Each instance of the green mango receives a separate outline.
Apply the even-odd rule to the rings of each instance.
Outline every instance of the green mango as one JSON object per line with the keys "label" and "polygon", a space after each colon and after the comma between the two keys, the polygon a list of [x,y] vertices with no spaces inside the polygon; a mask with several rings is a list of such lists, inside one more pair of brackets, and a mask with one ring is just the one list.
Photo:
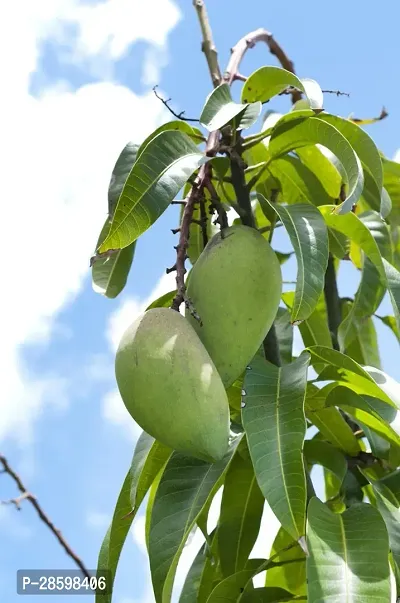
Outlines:
{"label": "green mango", "polygon": [[181,314],[169,308],[153,308],[141,315],[124,333],[116,354],[115,369],[117,383],[123,401],[130,414],[143,430],[164,444],[183,453],[211,462],[219,461],[227,451],[230,431],[229,406],[226,392],[220,377],[209,355],[194,330]]}
{"label": "green mango", "polygon": [[191,271],[191,276],[187,288],[187,295],[200,321],[187,308],[184,315],[196,331],[211,357],[227,389],[243,372],[258,350],[275,319],[281,298],[282,280],[280,265],[275,253],[266,239],[255,229],[241,225],[235,225],[215,235],[208,243]]}

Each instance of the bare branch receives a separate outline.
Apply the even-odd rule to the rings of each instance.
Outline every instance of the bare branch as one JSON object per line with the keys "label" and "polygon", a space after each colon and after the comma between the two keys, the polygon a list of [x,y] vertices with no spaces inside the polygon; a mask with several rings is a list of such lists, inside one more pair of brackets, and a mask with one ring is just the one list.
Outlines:
{"label": "bare branch", "polygon": [[82,572],[84,576],[90,579],[91,575],[90,573],[81,560],[74,552],[64,538],[61,533],[54,525],[47,515],[40,506],[35,496],[30,493],[25,487],[20,477],[10,466],[6,458],[2,455],[0,455],[0,462],[3,467],[2,473],[8,474],[14,481],[18,489],[21,492],[21,496],[6,501],[2,501],[2,504],[14,504],[19,511],[21,500],[28,500],[35,509],[40,519],[44,522],[54,535],[66,553],[74,562]]}
{"label": "bare branch", "polygon": [[193,0],[193,6],[195,7],[198,17],[202,33],[202,50],[205,54],[212,81],[214,87],[218,86],[222,80],[222,76],[219,68],[217,51],[215,46],[204,0]]}
{"label": "bare branch", "polygon": [[153,87],[153,91],[157,99],[161,101],[162,103],[169,111],[173,116],[180,120],[188,122],[195,122],[199,124],[200,120],[196,118],[188,118],[184,116],[185,111],[181,111],[179,114],[174,111],[169,105],[168,103],[172,100],[171,98],[165,99],[164,99],[158,94],[156,90],[158,86],[157,85]]}

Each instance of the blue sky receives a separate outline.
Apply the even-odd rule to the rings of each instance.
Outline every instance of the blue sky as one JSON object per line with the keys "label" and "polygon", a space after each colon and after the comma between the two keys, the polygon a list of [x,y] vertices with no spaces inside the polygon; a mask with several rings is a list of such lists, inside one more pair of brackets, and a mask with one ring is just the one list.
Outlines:
{"label": "blue sky", "polygon": [[[177,225],[177,210],[173,207],[140,240],[127,289],[116,301],[101,298],[92,291],[87,264],[106,212],[108,179],[117,155],[128,140],[139,142],[168,116],[150,91],[156,82],[178,109],[197,116],[211,85],[200,47],[199,27],[190,0],[110,0],[103,2],[69,0],[25,2],[9,7],[0,24],[3,111],[1,115],[3,184],[3,246],[2,347],[3,387],[0,418],[0,448],[71,545],[91,569],[96,567],[98,551],[139,432],[124,411],[115,392],[112,357],[121,332],[156,287],[161,291],[170,289],[171,279],[160,279],[173,260],[175,240],[169,229]],[[298,76],[316,79],[322,87],[350,92],[350,98],[326,96],[326,109],[341,115],[375,116],[385,104],[390,118],[368,129],[382,150],[391,158],[400,146],[400,82],[397,76],[399,7],[393,2],[389,13],[366,8],[365,3],[353,2],[350,15],[347,2],[340,0],[328,8],[306,8],[304,3],[283,4],[249,0],[245,3],[208,0],[209,12],[222,67],[227,63],[230,47],[244,34],[261,26],[271,30],[295,63]],[[0,599],[9,603],[16,601],[15,574],[17,569],[75,567],[27,503],[19,513],[10,507],[0,506]],[[147,565],[142,546],[141,518],[128,541],[116,581],[116,603],[150,602]],[[384,370],[400,382],[397,345],[389,333],[378,326]],[[264,64],[277,64],[262,45],[247,53],[241,72],[248,74]],[[342,295],[354,293],[354,275],[346,265],[340,280]],[[0,475],[0,499],[7,499],[16,495],[12,480]],[[285,97],[269,107],[280,111],[290,107]],[[281,232],[274,241],[281,251],[287,244]],[[296,264],[287,266],[293,279]]]}

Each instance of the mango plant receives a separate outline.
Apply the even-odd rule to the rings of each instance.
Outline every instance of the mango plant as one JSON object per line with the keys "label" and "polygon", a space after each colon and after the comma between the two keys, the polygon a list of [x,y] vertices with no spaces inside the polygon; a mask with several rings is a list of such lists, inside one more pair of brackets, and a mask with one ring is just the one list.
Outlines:
{"label": "mango plant", "polygon": [[[193,0],[203,35],[203,47],[213,84],[195,128],[179,114],[143,141],[129,141],[118,158],[110,181],[108,215],[91,260],[94,290],[114,299],[125,287],[134,258],[136,242],[166,210],[180,210],[176,263],[169,271],[176,271],[176,289],[155,300],[124,334],[116,356],[116,383],[131,417],[143,428],[99,554],[98,570],[108,569],[114,582],[121,550],[139,508],[146,501],[146,538],[155,602],[170,603],[178,562],[193,531],[200,528],[205,539],[188,573],[180,597],[181,603],[319,601],[376,603],[395,600],[400,593],[400,477],[399,386],[381,370],[376,328],[377,319],[387,326],[387,336],[400,339],[400,166],[386,158],[363,128],[364,122],[327,113],[324,103],[325,95],[316,81],[295,75],[293,64],[269,31],[260,29],[246,35],[233,47],[229,63],[222,74],[203,1]],[[266,503],[281,525],[271,549],[261,558],[251,558]],[[278,59],[280,66],[264,65],[245,78],[238,69],[247,50],[261,43]],[[343,262],[353,264],[356,285],[352,297],[340,298],[337,276]],[[263,106],[279,94],[293,101],[286,114],[263,113]],[[297,262],[297,279],[289,289],[281,280],[285,262],[293,254]],[[284,228],[293,249],[287,254],[274,247],[274,231]],[[207,529],[211,503],[222,490],[222,502],[214,530]],[[378,314],[384,296],[391,300],[392,315]],[[292,338],[298,328],[305,349],[295,351]],[[96,603],[110,603],[113,595],[98,593]],[[234,100],[230,86],[241,85],[240,100]],[[254,586],[254,577],[265,574],[264,586]]]}

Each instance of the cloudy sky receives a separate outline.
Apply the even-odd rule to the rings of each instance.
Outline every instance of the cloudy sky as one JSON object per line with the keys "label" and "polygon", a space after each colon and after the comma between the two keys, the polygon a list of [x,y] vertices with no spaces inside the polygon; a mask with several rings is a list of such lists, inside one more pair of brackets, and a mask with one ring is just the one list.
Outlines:
{"label": "cloudy sky", "polygon": [[[118,154],[128,141],[138,142],[169,117],[151,91],[154,84],[173,99],[176,108],[198,115],[210,84],[201,50],[198,26],[190,0],[21,0],[7,4],[0,20],[1,109],[2,235],[1,355],[0,448],[88,567],[95,569],[98,551],[139,432],[119,401],[113,377],[113,356],[122,332],[149,299],[171,289],[172,277],[163,276],[166,266],[173,264],[175,240],[169,229],[177,225],[177,210],[173,207],[140,239],[128,287],[116,301],[106,300],[93,293],[87,264],[106,214],[109,176]],[[209,0],[208,4],[222,65],[226,64],[230,47],[245,33],[261,26],[271,29],[294,60],[299,76],[317,79],[322,87],[350,92],[350,98],[327,97],[326,108],[341,115],[375,116],[385,104],[391,117],[369,129],[382,150],[392,158],[400,145],[400,82],[398,76],[398,24],[400,11],[392,2],[391,15],[366,9],[365,3],[353,2],[350,15],[347,1],[337,0],[334,8],[306,10],[301,2],[282,12],[281,4],[252,0],[243,3],[230,0]],[[15,577],[16,569],[74,567],[27,503],[19,513],[12,507],[0,506],[0,597],[8,603],[16,602]],[[116,584],[116,603],[152,602],[146,559],[143,552],[143,519],[139,516],[124,552]],[[396,344],[387,331],[379,330],[385,370],[400,381]],[[276,63],[262,46],[248,53],[242,71],[249,73],[260,65]],[[8,476],[0,476],[0,499],[9,498],[17,494]],[[341,276],[341,291],[346,296],[354,290],[354,280],[345,270]],[[273,104],[278,111],[287,108],[288,98]],[[267,533],[275,531],[274,519],[267,519]],[[279,233],[275,241],[282,251],[286,243]],[[196,540],[191,546],[194,552],[200,541]]]}

